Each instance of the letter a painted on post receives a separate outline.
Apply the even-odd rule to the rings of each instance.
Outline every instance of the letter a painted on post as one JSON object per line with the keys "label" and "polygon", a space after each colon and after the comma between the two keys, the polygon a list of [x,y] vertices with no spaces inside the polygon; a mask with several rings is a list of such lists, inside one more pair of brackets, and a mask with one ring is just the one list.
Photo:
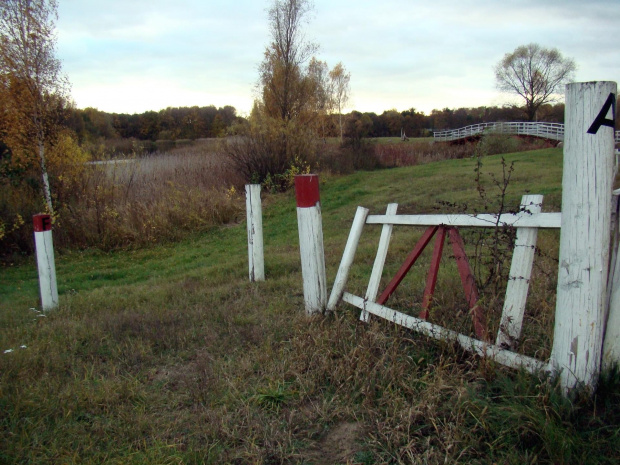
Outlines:
{"label": "letter a painted on post", "polygon": [[[597,134],[601,126],[607,126],[615,129],[616,98],[615,94],[610,93],[606,101],[601,110],[588,130],[587,133],[592,134]],[[612,109],[612,118],[610,119],[606,118],[607,114],[608,114],[610,109]]]}

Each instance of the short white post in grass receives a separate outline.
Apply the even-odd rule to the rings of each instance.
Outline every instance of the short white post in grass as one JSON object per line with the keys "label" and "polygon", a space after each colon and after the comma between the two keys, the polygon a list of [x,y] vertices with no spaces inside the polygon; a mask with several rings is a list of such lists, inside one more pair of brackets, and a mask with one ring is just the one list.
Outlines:
{"label": "short white post in grass", "polygon": [[614,171],[614,114],[617,86],[615,82],[569,83],[566,88],[564,155],[562,190],[562,214],[556,311],[553,346],[550,361],[554,369],[560,372],[561,384],[566,391],[581,385],[594,387],[600,368],[607,299],[607,284],[610,242],[611,206]]}
{"label": "short white post in grass", "polygon": [[250,282],[265,281],[264,264],[263,231],[262,218],[262,209],[260,192],[261,188],[260,184],[249,184],[245,185],[246,199],[247,224],[248,242],[249,274]]}
{"label": "short white post in grass", "polygon": [[296,194],[298,226],[303,282],[303,288],[306,314],[312,314],[325,311],[327,301],[326,277],[319,189],[319,180],[317,174],[295,175],[295,188]]}
{"label": "short white post in grass", "polygon": [[51,310],[58,306],[58,296],[55,265],[52,235],[52,221],[50,215],[46,214],[39,214],[33,216],[35,242],[39,279],[42,310]]}

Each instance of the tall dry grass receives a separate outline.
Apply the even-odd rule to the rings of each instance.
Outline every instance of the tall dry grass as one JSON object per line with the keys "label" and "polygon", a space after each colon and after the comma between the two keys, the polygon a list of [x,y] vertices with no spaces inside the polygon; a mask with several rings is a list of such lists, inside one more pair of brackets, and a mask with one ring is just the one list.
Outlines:
{"label": "tall dry grass", "polygon": [[221,154],[208,145],[198,144],[193,146],[145,156],[135,156],[122,160],[112,160],[87,165],[81,177],[66,183],[62,192],[64,198],[59,198],[59,207],[56,229],[61,245],[82,247],[95,246],[105,249],[130,246],[142,246],[162,241],[179,239],[191,232],[201,232],[213,226],[234,222],[242,210],[242,204],[237,187],[240,183],[232,168]]}
{"label": "tall dry grass", "polygon": [[[169,151],[140,155],[132,154],[122,159],[117,158],[77,165],[58,173],[50,173],[55,204],[54,225],[54,243],[58,249],[96,247],[105,250],[124,247],[142,247],[153,243],[180,239],[192,233],[204,231],[212,226],[235,222],[242,210],[243,203],[238,191],[242,182],[226,159],[210,141],[198,141],[192,145],[175,148]],[[31,216],[44,210],[37,179],[34,175],[11,183],[3,182],[0,191],[0,258],[11,260],[19,255],[33,253],[32,226]]]}
{"label": "tall dry grass", "polygon": [[475,156],[477,152],[481,150],[487,155],[534,150],[551,147],[552,143],[536,138],[525,138],[507,135],[487,135],[479,141],[468,141],[461,143],[435,143],[431,138],[406,142],[398,142],[390,144],[376,144],[374,153],[382,167],[396,167],[411,166],[443,160],[469,158]]}

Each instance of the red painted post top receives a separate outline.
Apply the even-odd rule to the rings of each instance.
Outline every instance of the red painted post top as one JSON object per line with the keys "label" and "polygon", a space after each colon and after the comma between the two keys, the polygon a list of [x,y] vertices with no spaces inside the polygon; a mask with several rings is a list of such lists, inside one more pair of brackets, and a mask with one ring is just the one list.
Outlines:
{"label": "red painted post top", "polygon": [[38,214],[33,216],[34,228],[34,232],[41,232],[48,231],[52,229],[52,223],[51,216],[47,214]]}
{"label": "red painted post top", "polygon": [[295,175],[295,187],[297,206],[301,208],[315,207],[320,200],[319,191],[319,180],[318,175],[314,174]]}

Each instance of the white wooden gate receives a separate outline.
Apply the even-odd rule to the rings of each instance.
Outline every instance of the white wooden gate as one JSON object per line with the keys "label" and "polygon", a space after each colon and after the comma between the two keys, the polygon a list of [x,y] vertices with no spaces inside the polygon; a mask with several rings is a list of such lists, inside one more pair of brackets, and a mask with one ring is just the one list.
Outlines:
{"label": "white wooden gate", "polygon": [[[327,310],[334,310],[340,299],[361,309],[361,319],[366,322],[371,314],[388,320],[436,339],[455,341],[465,349],[514,368],[521,366],[531,372],[549,370],[548,362],[535,359],[508,350],[520,336],[535,248],[538,228],[560,228],[561,213],[541,213],[542,195],[525,195],[522,200],[521,211],[516,214],[491,215],[396,215],[397,204],[390,204],[385,215],[368,215],[368,208],[358,207],[351,231],[327,306]],[[486,228],[512,226],[518,229],[510,276],[525,278],[509,280],[500,328],[495,343],[470,337],[422,319],[408,315],[383,305],[376,303],[378,291],[392,231],[394,225],[419,226],[482,227]],[[378,224],[383,226],[377,253],[367,291],[363,298],[344,291],[348,276],[364,224]]]}
{"label": "white wooden gate", "polygon": [[[524,197],[523,201],[528,211],[513,215],[409,215],[396,215],[396,205],[390,204],[386,215],[368,216],[368,209],[359,206],[326,309],[333,310],[341,299],[361,309],[363,321],[373,314],[438,339],[453,339],[466,349],[511,367],[522,366],[532,372],[548,370],[559,374],[562,386],[567,391],[579,385],[595,386],[603,358],[607,357],[607,364],[620,362],[620,268],[617,261],[610,263],[618,254],[611,254],[611,228],[612,194],[615,175],[614,134],[617,86],[615,82],[570,83],[566,88],[566,126],[562,191],[562,213],[543,213],[527,205],[538,203]],[[537,228],[561,228],[557,297],[553,343],[550,360],[542,361],[506,350],[520,334],[527,288],[523,280],[513,280],[508,287],[500,331],[494,343],[473,338],[402,313],[376,302],[378,287],[393,225],[480,227],[508,225],[517,227],[518,241],[525,244],[535,244]],[[362,297],[345,292],[347,278],[364,224],[383,224],[383,229],[377,255],[366,295]],[[516,277],[531,272],[532,255],[521,253],[529,247],[517,248],[511,265]]]}

